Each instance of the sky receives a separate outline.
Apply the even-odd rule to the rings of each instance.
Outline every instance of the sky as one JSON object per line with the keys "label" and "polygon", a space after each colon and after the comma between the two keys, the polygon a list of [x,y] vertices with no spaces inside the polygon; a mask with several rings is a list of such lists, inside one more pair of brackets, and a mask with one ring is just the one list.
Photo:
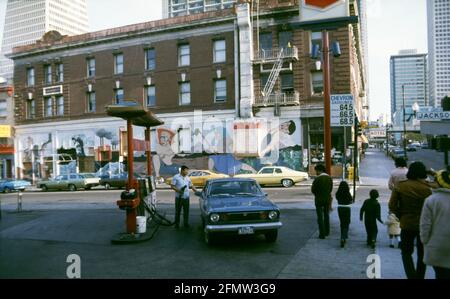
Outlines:
{"label": "sky", "polygon": [[[369,85],[370,93],[369,97],[370,115],[371,119],[375,120],[382,114],[390,115],[390,104],[389,59],[391,55],[396,55],[400,49],[417,49],[419,53],[427,53],[427,35],[426,0],[367,0],[368,36],[369,58]],[[115,27],[158,19],[162,18],[161,0],[87,0],[90,26],[90,31],[95,31]],[[0,0],[0,37],[3,30],[4,14],[7,0]]]}

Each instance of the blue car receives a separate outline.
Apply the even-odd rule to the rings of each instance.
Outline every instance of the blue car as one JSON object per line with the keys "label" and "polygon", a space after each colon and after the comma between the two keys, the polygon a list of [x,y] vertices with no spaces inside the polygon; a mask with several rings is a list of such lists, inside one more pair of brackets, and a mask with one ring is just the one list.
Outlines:
{"label": "blue car", "polygon": [[10,179],[6,179],[4,180],[0,180],[0,192],[7,193],[14,191],[22,190],[22,191],[27,187],[31,186],[31,183],[27,181],[23,180],[16,180]]}
{"label": "blue car", "polygon": [[208,180],[202,191],[195,194],[200,197],[200,204],[201,216],[204,233],[204,239],[207,244],[212,244],[220,234],[250,235],[255,234],[264,234],[267,242],[275,242],[278,235],[278,229],[282,227],[280,220],[280,211],[278,207],[268,199],[266,194],[262,190],[260,186],[254,179],[242,178],[225,178]]}

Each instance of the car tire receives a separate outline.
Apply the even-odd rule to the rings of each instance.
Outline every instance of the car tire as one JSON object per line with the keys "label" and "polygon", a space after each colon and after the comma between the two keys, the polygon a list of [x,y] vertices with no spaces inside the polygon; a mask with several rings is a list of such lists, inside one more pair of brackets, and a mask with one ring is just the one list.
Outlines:
{"label": "car tire", "polygon": [[4,193],[11,193],[12,190],[10,188],[6,187],[5,186]]}
{"label": "car tire", "polygon": [[85,190],[91,190],[92,186],[87,186],[86,185]]}
{"label": "car tire", "polygon": [[48,187],[45,185],[43,185],[40,187],[43,192],[47,192],[48,191]]}
{"label": "car tire", "polygon": [[104,185],[106,190],[110,190],[111,189],[111,185],[109,183],[105,183],[105,185]]}
{"label": "car tire", "polygon": [[72,184],[70,184],[68,185],[69,191],[73,191],[72,192],[77,190],[76,186]]}
{"label": "car tire", "polygon": [[276,242],[278,235],[278,230],[272,230],[269,232],[265,233],[265,237],[267,242],[272,243]]}
{"label": "car tire", "polygon": [[283,179],[281,182],[282,186],[288,188],[293,186],[294,184],[294,182],[290,179]]}

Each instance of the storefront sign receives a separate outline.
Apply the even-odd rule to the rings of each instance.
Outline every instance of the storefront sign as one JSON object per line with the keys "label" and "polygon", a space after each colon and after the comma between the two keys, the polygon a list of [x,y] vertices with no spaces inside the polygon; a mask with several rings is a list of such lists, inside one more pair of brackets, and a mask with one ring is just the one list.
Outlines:
{"label": "storefront sign", "polygon": [[309,21],[336,18],[349,16],[349,0],[301,0],[300,3],[300,17],[301,21]]}
{"label": "storefront sign", "polygon": [[43,88],[43,96],[47,96],[54,95],[62,94],[63,92],[63,86],[61,85],[57,86],[55,86],[47,87]]}
{"label": "storefront sign", "polygon": [[7,125],[0,125],[0,138],[10,138],[11,136],[11,126]]}

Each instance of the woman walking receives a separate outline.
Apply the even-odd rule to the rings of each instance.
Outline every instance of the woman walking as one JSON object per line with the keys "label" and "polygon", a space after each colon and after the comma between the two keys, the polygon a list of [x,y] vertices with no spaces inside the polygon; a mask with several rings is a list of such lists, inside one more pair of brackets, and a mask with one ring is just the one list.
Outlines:
{"label": "woman walking", "polygon": [[349,227],[351,220],[351,208],[350,206],[353,202],[353,200],[348,183],[346,181],[342,181],[340,184],[336,193],[336,199],[338,203],[338,214],[340,222],[341,236],[341,249],[345,246],[348,236]]}

